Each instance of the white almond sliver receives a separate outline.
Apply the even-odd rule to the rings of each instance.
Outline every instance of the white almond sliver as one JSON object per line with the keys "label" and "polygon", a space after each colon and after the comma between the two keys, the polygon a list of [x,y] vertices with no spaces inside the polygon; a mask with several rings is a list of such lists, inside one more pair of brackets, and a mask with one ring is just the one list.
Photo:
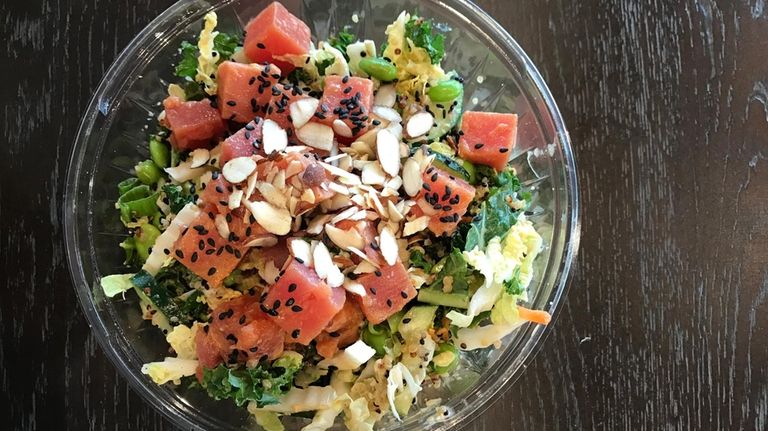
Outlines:
{"label": "white almond sliver", "polygon": [[319,164],[330,173],[340,178],[346,182],[350,185],[356,185],[361,183],[359,176],[351,173],[329,164],[321,162]]}
{"label": "white almond sliver", "polygon": [[309,188],[304,190],[300,198],[302,201],[307,202],[311,204],[314,204],[316,198],[314,192]]}
{"label": "white almond sliver", "polygon": [[244,194],[241,189],[235,189],[230,195],[228,201],[228,207],[230,210],[234,210],[240,207],[242,199]]}
{"label": "white almond sliver", "polygon": [[405,223],[403,230],[403,236],[409,236],[421,231],[425,229],[428,225],[430,217],[426,216],[422,216],[416,219]]}
{"label": "white almond sliver", "polygon": [[230,230],[224,215],[220,214],[217,214],[214,219],[214,223],[218,233],[222,238],[228,238],[230,234]]}
{"label": "white almond sliver", "polygon": [[197,168],[205,165],[208,161],[210,157],[210,153],[207,149],[199,148],[192,151],[190,155],[191,159],[191,163],[190,168]]}
{"label": "white almond sliver", "polygon": [[289,178],[299,173],[304,170],[304,166],[300,161],[296,160],[294,160],[290,162],[288,166],[285,170],[285,178]]}
{"label": "white almond sliver", "polygon": [[357,295],[361,297],[366,297],[367,293],[363,285],[357,282],[350,280],[345,280],[343,284],[344,289],[349,292]]}
{"label": "white almond sliver", "polygon": [[305,266],[311,267],[313,264],[313,256],[311,250],[310,244],[303,240],[299,239],[295,239],[290,242],[290,247],[292,255],[296,258],[302,260]]}
{"label": "white almond sliver", "polygon": [[362,167],[361,178],[363,184],[374,185],[383,185],[386,180],[386,176],[379,163],[373,162],[368,162]]}
{"label": "white almond sliver", "polygon": [[399,145],[398,141],[387,129],[381,130],[377,133],[377,155],[379,162],[386,173],[393,177],[398,175],[400,168]]}
{"label": "white almond sliver", "polygon": [[385,107],[392,108],[396,102],[396,90],[393,84],[380,86],[374,98],[374,105]]}
{"label": "white almond sliver", "polygon": [[373,106],[372,110],[374,114],[392,123],[399,123],[402,121],[402,117],[400,115],[397,111],[390,107],[382,106]]}
{"label": "white almond sliver", "polygon": [[331,224],[325,224],[325,232],[334,244],[343,249],[348,249],[351,247],[361,249],[365,247],[365,241],[356,229],[343,230],[336,227]]}
{"label": "white almond sliver", "polygon": [[306,230],[308,234],[312,235],[316,235],[320,234],[323,230],[325,224],[329,222],[333,215],[327,214],[322,214],[317,216],[310,221]]}
{"label": "white almond sliver", "polygon": [[350,194],[349,189],[346,187],[337,183],[333,182],[329,182],[328,185],[328,190],[332,191],[338,194],[345,195],[345,196]]}
{"label": "white almond sliver", "polygon": [[345,277],[334,263],[328,250],[324,243],[320,242],[314,247],[313,253],[314,265],[315,271],[319,277],[325,279],[329,286],[333,287],[337,287],[342,285]]}
{"label": "white almond sliver", "polygon": [[347,138],[353,137],[353,132],[346,123],[342,120],[336,118],[332,124],[333,131],[338,135]]}
{"label": "white almond sliver", "polygon": [[276,189],[281,190],[285,189],[286,187],[286,175],[284,170],[279,170],[273,178],[271,182]]}
{"label": "white almond sliver", "polygon": [[386,261],[389,265],[394,265],[397,261],[399,253],[399,248],[396,240],[393,233],[387,225],[382,231],[379,238],[379,245],[383,256]]}
{"label": "white almond sliver", "polygon": [[339,223],[338,222],[349,218],[353,215],[358,212],[357,208],[353,206],[352,206],[333,217],[330,222],[333,224]]}
{"label": "white almond sliver", "polygon": [[175,167],[163,169],[168,173],[172,180],[178,183],[182,183],[199,177],[205,173],[206,169],[201,167],[199,168],[191,168],[191,160],[188,160],[182,163]]}
{"label": "white almond sliver", "polygon": [[302,127],[296,130],[297,138],[307,145],[322,150],[329,151],[333,148],[334,131],[329,126],[322,124],[313,122],[309,122]]}
{"label": "white almond sliver", "polygon": [[404,164],[402,174],[403,185],[407,194],[412,197],[417,195],[421,189],[423,180],[419,164],[416,160],[409,158]]}
{"label": "white almond sliver", "polygon": [[410,117],[406,125],[406,132],[409,137],[413,138],[421,136],[427,133],[432,127],[434,122],[434,118],[429,112],[419,112]]}
{"label": "white almond sliver", "polygon": [[250,199],[251,196],[256,188],[258,181],[258,171],[256,171],[248,178],[247,185],[245,195],[244,194],[245,199]]}
{"label": "white almond sliver", "polygon": [[366,260],[364,260],[358,264],[354,270],[353,273],[358,274],[362,274],[371,273],[377,270],[378,268]]}
{"label": "white almond sliver", "polygon": [[311,97],[307,97],[298,100],[290,104],[289,107],[291,118],[294,128],[298,129],[305,125],[312,117],[316,111],[319,104],[319,100]]}
{"label": "white almond sliver", "polygon": [[274,121],[270,119],[265,119],[262,130],[263,149],[267,155],[275,151],[282,151],[287,147],[288,143],[287,135],[286,131],[282,128]]}
{"label": "white almond sliver", "polygon": [[394,204],[392,200],[389,200],[387,205],[388,205],[389,220],[396,222],[400,222],[404,217],[402,213],[398,210],[396,205]]}
{"label": "white almond sliver", "polygon": [[277,237],[269,235],[271,236],[266,236],[257,238],[252,240],[245,244],[246,247],[270,247],[276,245],[278,241]]}
{"label": "white almond sliver", "polygon": [[246,180],[256,168],[256,162],[249,157],[238,157],[228,161],[224,166],[222,170],[222,174],[226,180],[232,183],[239,183]]}
{"label": "white almond sliver", "polygon": [[253,202],[245,200],[244,204],[252,214],[256,220],[264,229],[273,234],[278,235],[285,235],[290,232],[292,221],[291,216],[287,209],[278,208],[266,202]]}
{"label": "white almond sliver", "polygon": [[286,208],[286,197],[281,193],[270,183],[259,182],[257,185],[257,188],[264,198],[271,204],[278,208]]}

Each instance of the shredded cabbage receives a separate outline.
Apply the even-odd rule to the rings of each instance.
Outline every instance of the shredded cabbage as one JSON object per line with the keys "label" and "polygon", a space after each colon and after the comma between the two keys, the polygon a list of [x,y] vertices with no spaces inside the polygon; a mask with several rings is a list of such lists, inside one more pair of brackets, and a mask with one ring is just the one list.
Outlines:
{"label": "shredded cabbage", "polygon": [[175,326],[166,336],[167,341],[176,353],[178,358],[183,359],[197,359],[197,355],[195,342],[195,338],[197,331],[201,325],[199,323],[195,322],[190,328],[182,324]]}
{"label": "shredded cabbage", "polygon": [[129,279],[135,274],[115,274],[113,275],[109,275],[101,278],[100,284],[106,296],[110,298],[127,291],[133,288],[133,285]]}
{"label": "shredded cabbage", "polygon": [[198,66],[196,80],[204,84],[206,93],[213,96],[217,91],[217,79],[210,77],[216,73],[218,58],[213,56],[214,48],[214,40],[218,33],[214,31],[217,25],[217,14],[214,12],[208,12],[204,18],[204,27],[199,36],[198,47],[200,53],[198,57]]}
{"label": "shredded cabbage", "polygon": [[161,362],[155,362],[144,364],[141,369],[142,373],[148,375],[156,384],[161,385],[171,381],[179,385],[182,377],[195,375],[198,364],[197,360],[167,357]]}

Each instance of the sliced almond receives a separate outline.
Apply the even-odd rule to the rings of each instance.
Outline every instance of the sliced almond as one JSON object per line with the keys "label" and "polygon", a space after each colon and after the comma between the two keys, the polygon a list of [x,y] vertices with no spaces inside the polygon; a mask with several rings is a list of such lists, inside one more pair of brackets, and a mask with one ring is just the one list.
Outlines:
{"label": "sliced almond", "polygon": [[240,207],[242,199],[244,194],[241,189],[235,189],[230,195],[228,201],[228,207],[230,210],[234,210]]}
{"label": "sliced almond", "polygon": [[341,158],[348,157],[346,154],[335,154],[337,155],[330,156],[324,159],[324,162],[327,163],[332,163],[337,161],[341,159]]}
{"label": "sliced almond", "polygon": [[245,199],[250,199],[251,196],[256,188],[258,181],[258,170],[256,170],[252,175],[248,178],[246,190],[244,195]]}
{"label": "sliced almond", "polygon": [[356,229],[343,230],[336,227],[331,224],[325,224],[325,232],[334,244],[341,248],[346,250],[350,247],[361,249],[365,247],[365,241]]}
{"label": "sliced almond", "polygon": [[404,164],[402,174],[403,185],[407,194],[412,197],[418,194],[422,186],[423,180],[419,164],[416,160],[409,158]]}
{"label": "sliced almond", "polygon": [[303,192],[300,199],[305,202],[312,204],[316,203],[315,202],[315,195],[312,189],[308,188],[303,191]]}
{"label": "sliced almond", "polygon": [[398,141],[388,130],[380,130],[377,134],[377,157],[384,171],[391,176],[397,176],[400,169],[399,145]]}
{"label": "sliced almond", "polygon": [[363,206],[366,204],[366,200],[364,196],[360,195],[355,195],[349,198],[352,202],[353,202],[359,206]]}
{"label": "sliced almond", "polygon": [[271,154],[272,152],[284,150],[288,144],[287,132],[274,121],[270,119],[266,119],[263,124],[262,131],[263,148],[266,154]]}
{"label": "sliced almond", "polygon": [[353,135],[353,133],[349,126],[343,120],[335,119],[332,124],[333,131],[338,135],[347,138],[351,138]]}
{"label": "sliced almond", "polygon": [[293,145],[285,148],[284,151],[286,153],[301,153],[305,152],[309,150],[309,147],[308,147],[304,145]]}
{"label": "sliced almond", "polygon": [[379,87],[374,98],[374,105],[386,107],[391,108],[395,105],[396,101],[396,90],[394,84],[389,84],[387,85],[383,85]]}
{"label": "sliced almond", "polygon": [[260,277],[269,284],[273,284],[279,276],[279,269],[275,266],[274,261],[268,260],[263,269],[258,270]]}
{"label": "sliced almond", "polygon": [[279,170],[275,175],[272,180],[271,182],[277,190],[282,190],[286,188],[286,174],[284,170]]}
{"label": "sliced almond", "polygon": [[289,164],[285,170],[285,178],[289,178],[303,171],[304,170],[304,166],[300,161],[296,160],[292,160]]}
{"label": "sliced almond", "polygon": [[296,258],[301,260],[305,265],[311,267],[313,264],[313,256],[311,250],[310,244],[304,240],[298,239],[294,239],[290,241],[289,246],[291,250],[291,254]]}
{"label": "sliced almond", "polygon": [[357,282],[346,279],[343,284],[343,288],[347,291],[361,297],[366,297],[367,293],[363,285]]}
{"label": "sliced almond", "polygon": [[368,261],[366,260],[362,260],[356,267],[353,271],[353,273],[358,274],[362,274],[371,273],[377,270],[379,268]]}
{"label": "sliced almond", "polygon": [[390,132],[398,141],[402,139],[403,135],[403,127],[400,123],[392,122],[385,128],[381,130],[386,130]]}
{"label": "sliced almond", "polygon": [[345,220],[352,216],[354,214],[358,212],[358,208],[354,206],[350,206],[350,207],[346,209],[332,218],[330,222],[333,224],[335,224],[343,220]]}
{"label": "sliced almond", "polygon": [[278,208],[266,202],[253,202],[246,200],[244,204],[252,214],[258,223],[269,232],[276,235],[285,235],[290,232],[292,220],[291,215],[286,208]]}
{"label": "sliced almond", "polygon": [[[370,260],[370,258],[362,251],[356,248],[350,246],[349,251],[352,253],[356,255],[362,259],[366,262],[373,266],[377,269],[380,268],[378,264]],[[358,267],[360,266],[359,264]]]}
{"label": "sliced almond", "polygon": [[373,185],[383,185],[386,180],[386,176],[380,164],[375,162],[368,162],[362,166],[361,179],[364,184]]}
{"label": "sliced almond", "polygon": [[424,135],[432,128],[434,121],[434,117],[428,112],[422,111],[413,115],[408,119],[405,130],[409,137],[414,138]]}
{"label": "sliced almond", "polygon": [[256,168],[256,162],[249,157],[238,157],[228,161],[224,166],[222,170],[222,174],[226,180],[232,183],[239,183],[246,180],[251,173],[253,173]]}
{"label": "sliced almond", "polygon": [[390,188],[395,190],[399,190],[402,186],[403,182],[402,178],[400,176],[396,176],[391,179],[385,183],[385,187]]}
{"label": "sliced almond", "polygon": [[318,163],[327,171],[333,175],[337,176],[343,182],[349,185],[356,185],[361,183],[360,177],[356,175],[351,173],[329,164],[321,162]]}
{"label": "sliced almond", "polygon": [[383,256],[386,262],[390,265],[394,265],[397,261],[399,253],[399,248],[394,235],[389,227],[384,227],[379,236],[379,245]]}
{"label": "sliced almond", "polygon": [[347,154],[346,154],[338,161],[337,166],[341,169],[347,171],[351,170],[352,160],[352,158]]}
{"label": "sliced almond", "polygon": [[300,140],[307,145],[321,150],[330,151],[333,146],[334,133],[332,129],[326,125],[314,122],[310,122],[296,130],[296,134],[299,140]]}
{"label": "sliced almond", "polygon": [[294,232],[300,231],[299,230],[301,226],[303,216],[300,214],[293,219],[293,222],[291,227],[291,231]]}
{"label": "sliced almond", "polygon": [[400,115],[397,111],[390,107],[382,106],[375,106],[371,109],[375,115],[393,123],[399,123],[402,121],[402,117]]}
{"label": "sliced almond", "polygon": [[191,161],[190,168],[197,168],[205,165],[208,161],[210,157],[210,153],[207,149],[199,148],[192,151],[190,155]]}
{"label": "sliced almond", "polygon": [[350,193],[348,188],[340,184],[333,182],[329,182],[327,186],[329,191],[330,190],[338,194],[347,195]]}
{"label": "sliced almond", "polygon": [[220,214],[217,214],[214,219],[214,223],[218,233],[222,238],[228,238],[230,234],[230,230],[224,215]]}
{"label": "sliced almond", "polygon": [[288,208],[290,213],[292,214],[296,214],[296,209],[298,205],[299,199],[298,201],[298,197],[292,196],[291,195],[288,199]]}
{"label": "sliced almond", "polygon": [[389,200],[387,204],[387,208],[389,215],[390,220],[396,222],[400,222],[404,218],[403,214],[399,211],[396,205],[397,204],[394,204],[392,200]]}
{"label": "sliced almond", "polygon": [[324,229],[324,225],[329,222],[333,215],[327,214],[322,214],[315,217],[309,222],[306,230],[308,234],[317,235],[321,233]]}
{"label": "sliced almond", "polygon": [[270,247],[276,245],[278,241],[277,237],[270,235],[269,236],[265,236],[254,239],[245,244],[246,247]]}
{"label": "sliced almond", "polygon": [[308,98],[303,98],[293,102],[289,106],[289,110],[294,128],[298,129],[307,124],[317,110],[319,103],[318,99],[307,97]]}
{"label": "sliced almond", "polygon": [[321,207],[326,211],[335,211],[345,207],[349,205],[351,198],[354,203],[354,199],[342,194],[336,194],[330,199],[326,200],[321,203]]}
{"label": "sliced almond", "polygon": [[325,279],[330,287],[338,287],[343,284],[345,277],[334,263],[328,250],[324,243],[320,242],[315,247],[313,251],[314,266],[315,270],[319,277]]}
{"label": "sliced almond", "polygon": [[275,188],[271,183],[260,182],[257,184],[257,188],[261,194],[269,203],[278,208],[283,208],[283,209],[287,207],[287,201],[286,197]]}
{"label": "sliced almond", "polygon": [[421,231],[427,228],[430,218],[427,216],[422,216],[410,221],[405,223],[403,230],[403,236],[409,236]]}

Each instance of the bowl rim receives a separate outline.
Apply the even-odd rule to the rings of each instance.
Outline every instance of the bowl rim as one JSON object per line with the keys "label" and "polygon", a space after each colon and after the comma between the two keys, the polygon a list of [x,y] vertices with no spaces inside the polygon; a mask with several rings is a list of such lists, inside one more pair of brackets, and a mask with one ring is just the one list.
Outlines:
{"label": "bowl rim", "polygon": [[[193,13],[184,15],[176,27],[196,21],[206,12],[219,9],[238,0],[179,0],[156,17],[133,38],[115,59],[105,73],[90,100],[81,119],[68,162],[64,195],[64,222],[66,255],[72,283],[89,326],[95,333],[97,341],[106,355],[132,388],[155,409],[176,425],[191,429],[204,429],[207,419],[192,421],[182,403],[171,403],[150,387],[145,377],[119,353],[114,335],[106,328],[98,315],[94,297],[89,289],[78,244],[76,201],[79,191],[78,186],[87,139],[99,114],[106,115],[102,99],[103,95],[126,84],[114,78],[128,75],[141,65],[133,65],[126,60],[136,57],[161,34],[158,30],[191,6],[201,6]],[[563,181],[567,196],[563,245],[555,279],[548,303],[553,323],[535,331],[524,342],[522,355],[517,358],[518,366],[505,376],[495,381],[482,397],[477,397],[457,415],[431,428],[440,430],[457,429],[469,423],[475,415],[482,413],[498,400],[492,398],[502,391],[506,391],[535,357],[559,316],[562,302],[572,279],[571,268],[575,261],[579,246],[581,233],[581,212],[576,164],[570,138],[559,110],[544,80],[533,63],[516,41],[498,22],[476,4],[466,0],[428,0],[439,7],[453,10],[454,15],[464,19],[467,24],[476,27],[477,20],[486,28],[477,30],[484,34],[491,32],[495,42],[503,48],[497,51],[522,63],[524,67],[520,74],[533,82],[553,125],[554,133],[553,140],[559,143],[565,173]],[[503,363],[500,369],[511,368]],[[483,384],[476,384],[473,393]]]}

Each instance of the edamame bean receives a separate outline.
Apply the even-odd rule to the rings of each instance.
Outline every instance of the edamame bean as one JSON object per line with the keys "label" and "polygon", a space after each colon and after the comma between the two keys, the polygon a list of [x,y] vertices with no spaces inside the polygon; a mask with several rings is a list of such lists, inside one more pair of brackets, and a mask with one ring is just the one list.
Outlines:
{"label": "edamame bean", "polygon": [[463,85],[457,81],[452,79],[448,79],[440,82],[430,87],[427,92],[431,100],[436,103],[440,103],[449,102],[457,98],[463,92]]}
{"label": "edamame bean", "polygon": [[452,372],[457,368],[459,361],[459,351],[452,343],[444,343],[437,346],[432,362],[433,367],[436,373],[440,374],[444,374]]}
{"label": "edamame bean", "polygon": [[149,143],[149,149],[152,161],[160,168],[165,168],[169,167],[170,161],[170,150],[169,146],[164,143],[159,139],[155,136],[151,136]]}
{"label": "edamame bean", "polygon": [[362,58],[359,63],[359,67],[370,76],[385,82],[393,81],[397,76],[397,70],[395,66],[381,58]]}
{"label": "edamame bean", "polygon": [[149,185],[154,184],[160,179],[162,174],[160,170],[156,164],[151,160],[146,160],[141,162],[135,166],[136,174],[139,180],[143,183]]}

